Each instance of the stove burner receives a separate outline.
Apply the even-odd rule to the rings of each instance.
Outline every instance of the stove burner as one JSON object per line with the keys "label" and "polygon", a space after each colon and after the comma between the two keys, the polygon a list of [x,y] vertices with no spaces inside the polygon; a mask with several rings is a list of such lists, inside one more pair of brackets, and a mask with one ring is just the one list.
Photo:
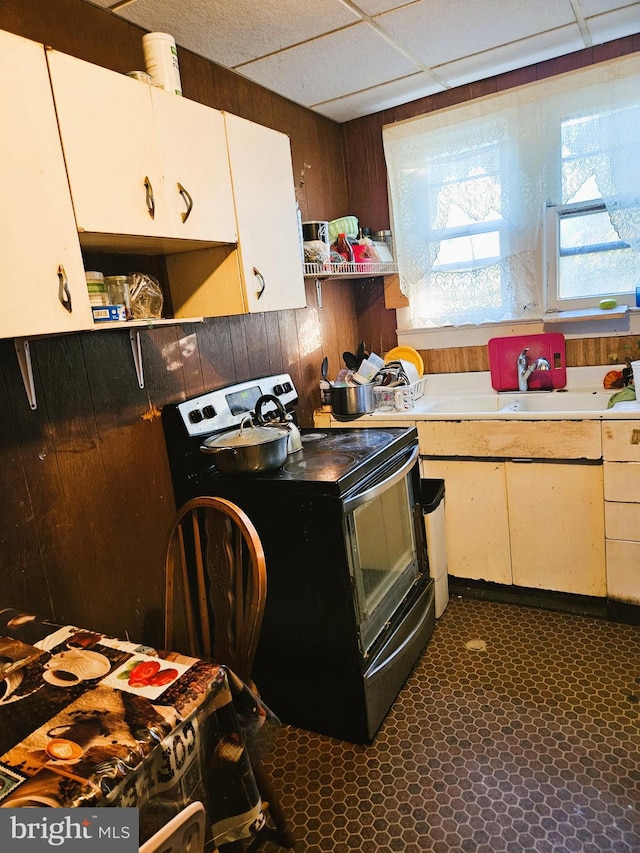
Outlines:
{"label": "stove burner", "polygon": [[286,472],[296,474],[322,474],[323,478],[331,479],[338,478],[341,473],[346,470],[354,463],[355,459],[351,454],[315,450],[314,454],[309,458],[291,459],[289,456],[283,467]]}
{"label": "stove burner", "polygon": [[302,440],[303,444],[308,442],[311,443],[320,440],[328,438],[328,434],[324,432],[311,432],[303,435]]}

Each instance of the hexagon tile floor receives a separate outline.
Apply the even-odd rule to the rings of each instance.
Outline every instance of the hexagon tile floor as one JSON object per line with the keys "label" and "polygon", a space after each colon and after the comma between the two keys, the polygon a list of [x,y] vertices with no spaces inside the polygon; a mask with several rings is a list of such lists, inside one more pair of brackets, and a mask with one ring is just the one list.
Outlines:
{"label": "hexagon tile floor", "polygon": [[[634,853],[640,852],[640,628],[581,616],[455,597],[437,624],[433,638],[399,696],[371,746],[355,745],[285,726],[265,766],[275,777],[296,832],[296,853],[382,853],[386,851],[450,853],[543,853],[559,851]],[[269,853],[282,849],[270,844],[261,849]]]}

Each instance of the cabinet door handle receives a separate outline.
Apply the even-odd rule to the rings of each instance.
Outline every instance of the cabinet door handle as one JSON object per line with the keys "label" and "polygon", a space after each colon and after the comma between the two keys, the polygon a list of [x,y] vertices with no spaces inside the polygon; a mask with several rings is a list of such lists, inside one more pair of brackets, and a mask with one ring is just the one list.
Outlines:
{"label": "cabinet door handle", "polygon": [[253,269],[253,274],[257,277],[260,284],[260,288],[256,292],[257,299],[260,299],[264,292],[266,287],[266,283],[263,276],[255,266]]}
{"label": "cabinet door handle", "polygon": [[146,193],[146,202],[149,214],[153,220],[155,216],[155,204],[152,184],[148,176],[145,176],[144,181],[144,185]]}
{"label": "cabinet door handle", "polygon": [[63,265],[59,265],[57,272],[59,284],[58,298],[63,307],[70,313],[72,312],[72,301],[65,269],[64,269]]}
{"label": "cabinet door handle", "polygon": [[191,196],[188,191],[184,188],[182,184],[178,182],[177,186],[179,193],[183,198],[185,202],[186,206],[186,210],[181,213],[181,217],[183,224],[187,220],[192,210],[193,206],[193,200]]}

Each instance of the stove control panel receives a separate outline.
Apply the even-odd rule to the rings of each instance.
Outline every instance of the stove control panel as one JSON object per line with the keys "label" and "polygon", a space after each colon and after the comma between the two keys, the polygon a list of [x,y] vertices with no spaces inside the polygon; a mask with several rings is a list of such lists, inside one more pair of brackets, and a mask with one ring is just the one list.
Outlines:
{"label": "stove control panel", "polygon": [[[278,398],[287,410],[291,410],[299,398],[290,374],[279,374],[232,385],[191,398],[177,405],[177,409],[187,431],[190,436],[201,436],[223,431],[235,426],[239,427],[243,419],[253,412],[260,397],[266,395],[272,395]],[[276,406],[272,403],[263,405],[263,416]]]}

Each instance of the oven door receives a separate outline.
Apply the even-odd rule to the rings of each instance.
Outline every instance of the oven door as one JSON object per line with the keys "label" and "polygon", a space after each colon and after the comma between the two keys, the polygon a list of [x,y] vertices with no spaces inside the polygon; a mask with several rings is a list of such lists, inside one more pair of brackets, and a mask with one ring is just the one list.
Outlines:
{"label": "oven door", "polygon": [[413,586],[425,570],[426,555],[419,554],[419,547],[425,538],[416,536],[415,524],[417,499],[416,486],[418,446],[411,448],[409,454],[403,453],[391,470],[388,465],[378,476],[344,501],[344,532],[362,653],[365,658],[374,642],[389,623]]}

